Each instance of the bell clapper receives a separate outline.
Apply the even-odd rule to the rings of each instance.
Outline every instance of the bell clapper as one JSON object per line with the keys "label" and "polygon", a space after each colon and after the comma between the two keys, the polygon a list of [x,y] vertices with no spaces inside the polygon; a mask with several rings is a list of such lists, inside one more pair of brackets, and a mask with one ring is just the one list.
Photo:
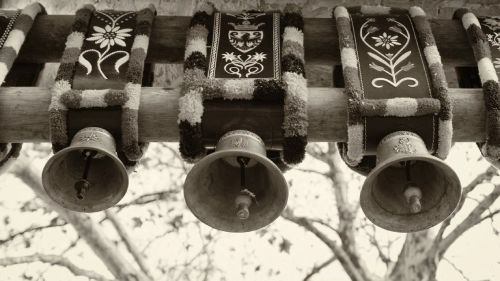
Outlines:
{"label": "bell clapper", "polygon": [[250,214],[248,209],[252,204],[255,197],[255,195],[251,192],[246,189],[241,191],[241,193],[237,196],[235,200],[236,206],[238,208],[237,217],[242,220],[246,219],[248,218]]}
{"label": "bell clapper", "polygon": [[85,199],[84,198],[83,194],[90,188],[90,184],[87,180],[88,173],[90,166],[91,161],[93,157],[95,157],[98,153],[97,151],[93,150],[89,150],[85,149],[87,150],[83,150],[82,155],[86,162],[85,163],[84,172],[82,178],[75,183],[74,188],[76,189],[77,193],[77,199],[81,200]]}
{"label": "bell clapper", "polygon": [[253,200],[256,200],[255,194],[245,188],[245,167],[249,162],[251,158],[241,156],[237,156],[236,159],[240,165],[241,177],[241,190],[240,194],[236,197],[235,202],[237,209],[238,207],[237,217],[242,220],[244,220],[248,218],[250,214],[249,209],[253,202]]}
{"label": "bell clapper", "polygon": [[422,207],[421,204],[420,200],[422,197],[422,193],[420,189],[412,184],[411,182],[411,178],[410,167],[411,161],[406,161],[405,164],[407,182],[405,192],[404,190],[404,195],[407,201],[410,205],[410,211],[413,213],[418,213],[420,212]]}
{"label": "bell clapper", "polygon": [[408,186],[405,191],[404,194],[407,201],[410,205],[410,209],[412,213],[419,213],[421,210],[421,205],[420,200],[422,196],[421,190],[417,187],[411,186],[409,183]]}

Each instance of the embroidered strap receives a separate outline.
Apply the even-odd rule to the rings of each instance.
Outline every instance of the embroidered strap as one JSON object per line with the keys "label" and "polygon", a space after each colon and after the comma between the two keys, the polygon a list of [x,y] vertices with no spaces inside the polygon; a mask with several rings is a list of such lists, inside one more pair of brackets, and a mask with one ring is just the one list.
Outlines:
{"label": "embroidered strap", "polygon": [[[207,154],[203,142],[202,119],[204,107],[202,101],[217,98],[232,100],[284,101],[283,150],[279,157],[270,157],[283,170],[301,162],[305,155],[305,147],[307,143],[307,81],[305,77],[303,37],[303,20],[298,5],[286,5],[281,21],[284,28],[283,41],[280,48],[277,22],[280,15],[259,13],[225,14],[215,13],[212,5],[202,2],[193,17],[187,34],[184,69],[184,82],[182,86],[179,107],[180,152],[185,161],[195,163]],[[207,60],[207,45],[209,38],[209,32],[214,29],[210,58]],[[211,18],[215,22],[212,28]]]}
{"label": "embroidered strap", "polygon": [[[8,23],[4,26],[0,26],[1,37],[0,38],[0,84],[4,83],[7,75],[11,69],[22,45],[27,35],[33,24],[34,20],[38,14],[45,13],[44,7],[38,3],[34,3],[27,6],[20,11],[10,12],[8,11],[0,12],[0,15],[10,18]],[[0,143],[0,175],[2,175],[14,162],[18,157],[23,144],[20,143]]]}
{"label": "embroidered strap", "polygon": [[251,13],[234,14],[230,13],[214,13],[213,37],[207,77],[211,79],[223,78],[227,79],[244,78],[280,79],[281,74],[280,63],[280,15],[277,13],[268,14],[255,12]]}
{"label": "embroidered strap", "polygon": [[498,110],[500,107],[499,84],[498,76],[499,72],[496,71],[494,64],[500,64],[500,42],[498,30],[500,29],[500,19],[497,17],[491,17],[479,19],[467,9],[458,9],[452,18],[461,20],[466,31],[469,40],[474,52],[475,59],[478,65],[479,75],[483,90],[483,98],[485,103],[486,113],[486,142],[482,143],[477,143],[484,157],[496,167],[500,169],[500,113]]}
{"label": "embroidered strap", "polygon": [[120,12],[96,11],[93,5],[85,5],[77,11],[71,32],[67,39],[66,45],[53,89],[52,100],[50,106],[50,121],[51,137],[54,153],[69,145],[68,124],[68,111],[73,110],[105,108],[108,112],[118,107],[121,111],[121,149],[118,154],[126,167],[132,169],[145,152],[147,144],[138,142],[138,113],[144,66],[144,62],[147,52],[152,23],[156,10],[152,4],[138,12]]}
{"label": "embroidered strap", "polygon": [[[445,158],[451,146],[452,131],[451,114],[451,104],[439,54],[428,22],[422,9],[414,6],[408,10],[395,8],[362,6],[349,8],[337,7],[334,11],[340,41],[342,66],[348,102],[348,143],[338,143],[343,160],[356,171],[366,175],[376,164],[375,156],[364,156],[368,152],[374,155],[374,150],[385,134],[401,129],[414,131],[424,138],[428,149],[440,158]],[[418,45],[418,40],[423,45],[423,53]],[[438,113],[437,128],[434,121]]]}

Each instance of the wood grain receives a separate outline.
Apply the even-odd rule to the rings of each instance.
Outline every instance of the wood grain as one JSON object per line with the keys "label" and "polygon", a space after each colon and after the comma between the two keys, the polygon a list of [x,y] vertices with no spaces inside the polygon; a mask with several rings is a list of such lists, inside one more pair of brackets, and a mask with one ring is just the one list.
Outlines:
{"label": "wood grain", "polygon": [[[49,142],[49,125],[48,108],[50,103],[51,93],[49,88],[27,87],[0,88],[0,142]],[[179,138],[177,121],[178,117],[178,109],[179,89],[169,89],[153,87],[142,88],[141,103],[139,114],[139,128],[140,141],[155,142],[177,142]],[[341,141],[347,141],[346,110],[347,100],[343,93],[343,88],[310,88],[308,109],[309,119],[308,133],[310,142]],[[476,142],[485,140],[485,112],[481,89],[455,89],[449,89],[452,96],[454,117],[453,122],[454,131],[453,142]]]}
{"label": "wood grain", "polygon": [[[74,16],[70,15],[39,15],[32,29],[29,33],[17,59],[18,62],[59,62],[61,56],[64,49],[66,38],[70,31]],[[148,55],[145,61],[159,63],[183,63],[185,36],[191,17],[181,16],[156,16],[154,20]],[[336,27],[333,19],[305,18],[305,60],[308,65],[340,65],[340,54]],[[444,20],[436,19],[430,21],[439,51],[442,57],[443,64],[448,67],[467,66],[476,66],[472,50],[460,21],[456,20]],[[0,17],[0,21],[5,20]]]}

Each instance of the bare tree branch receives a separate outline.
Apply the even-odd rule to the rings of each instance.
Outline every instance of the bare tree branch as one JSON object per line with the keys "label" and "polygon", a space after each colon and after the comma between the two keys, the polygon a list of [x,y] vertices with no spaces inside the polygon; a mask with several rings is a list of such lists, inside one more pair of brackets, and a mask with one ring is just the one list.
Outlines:
{"label": "bare tree branch", "polygon": [[294,170],[295,170],[307,173],[311,173],[326,177],[328,176],[326,174],[315,170],[307,169],[298,168],[294,168]]}
{"label": "bare tree branch", "polygon": [[465,280],[470,281],[470,279],[465,276],[464,272],[460,269],[453,263],[449,260],[447,258],[443,257],[443,260],[447,261],[456,271],[460,273]]}
{"label": "bare tree branch", "polygon": [[178,150],[176,149],[174,149],[167,144],[169,143],[160,143],[160,145],[164,148],[168,149],[174,156],[174,158],[179,159],[180,162],[182,166],[181,168],[182,168],[185,174],[187,174],[191,168],[186,165],[185,161],[183,161],[181,156]]}
{"label": "bare tree branch", "polygon": [[201,233],[201,229],[198,224],[199,229],[200,233],[200,237],[203,245],[200,251],[194,256],[183,264],[184,268],[175,280],[180,280],[182,276],[186,275],[185,276],[189,279],[189,277],[187,274],[190,268],[189,268],[192,263],[200,256],[205,253],[207,253],[208,255],[207,249],[208,247],[212,242],[217,240],[217,236],[220,232],[216,232],[216,234],[210,237],[213,237],[205,243],[205,239],[204,239],[202,234]]}
{"label": "bare tree branch", "polygon": [[479,224],[483,221],[487,219],[493,219],[494,216],[500,213],[500,210],[495,210],[497,211],[494,211],[487,215],[479,219],[475,224],[475,225]]}
{"label": "bare tree branch", "polygon": [[287,208],[282,214],[284,218],[301,226],[311,232],[330,248],[341,264],[349,277],[354,281],[362,281],[366,280],[360,272],[358,268],[354,265],[348,254],[334,241],[329,238],[312,224],[307,218],[295,216],[291,210]]}
{"label": "bare tree branch", "polygon": [[166,191],[156,192],[142,195],[131,201],[127,203],[118,204],[114,206],[118,208],[117,212],[121,211],[124,208],[133,205],[143,205],[161,200],[167,200],[171,199],[173,195],[177,194],[181,191],[177,190],[168,190]]}
{"label": "bare tree branch", "polygon": [[438,254],[442,257],[446,251],[456,239],[466,231],[476,224],[477,221],[480,220],[482,213],[490,207],[496,200],[500,195],[500,185],[495,185],[494,189],[489,195],[485,197],[483,201],[477,205],[471,213],[467,216],[465,220],[455,227],[455,229],[443,239],[439,245]]}
{"label": "bare tree branch", "polygon": [[438,246],[443,238],[444,230],[450,225],[451,221],[455,216],[462,208],[469,193],[474,190],[477,186],[485,181],[490,181],[496,175],[498,175],[498,171],[491,165],[485,172],[480,174],[468,185],[462,189],[462,193],[460,201],[457,207],[448,218],[444,220],[436,236],[434,241],[434,245],[433,249],[435,254],[438,249]]}
{"label": "bare tree branch", "polygon": [[380,259],[385,263],[388,268],[393,263],[389,257],[383,252],[382,248],[378,242],[375,236],[376,229],[374,225],[372,223],[371,226],[373,230],[373,234],[370,234],[365,228],[365,233],[369,236],[370,242],[377,250],[379,254]]}
{"label": "bare tree branch", "polygon": [[74,247],[75,247],[78,242],[79,241],[81,237],[79,235],[76,240],[75,238],[75,241],[74,241],[59,255],[62,256],[65,254]]}
{"label": "bare tree branch", "polygon": [[307,274],[303,280],[303,281],[307,281],[308,280],[314,275],[320,272],[321,270],[329,265],[336,260],[337,260],[336,256],[332,256],[332,257],[323,263],[314,267],[308,275]]}
{"label": "bare tree branch", "polygon": [[341,246],[348,255],[354,265],[363,277],[364,280],[370,280],[369,271],[357,251],[357,245],[355,237],[354,224],[357,212],[359,209],[359,203],[350,204],[347,194],[348,194],[348,186],[341,168],[343,164],[339,154],[335,143],[328,143],[328,150],[327,154],[331,157],[327,157],[327,163],[330,168],[327,176],[332,180],[332,184],[335,196],[336,204],[339,216],[339,223],[337,232],[342,243]]}
{"label": "bare tree branch", "polygon": [[310,221],[321,224],[322,225],[337,233],[338,235],[338,229],[336,229],[329,224],[325,222],[324,222],[321,220],[313,219],[309,219]]}
{"label": "bare tree branch", "polygon": [[14,239],[18,236],[23,235],[30,232],[38,231],[44,229],[50,228],[63,226],[67,224],[66,222],[61,222],[53,221],[55,222],[51,222],[51,224],[44,226],[32,227],[22,231],[14,234],[3,240],[0,240],[0,245],[2,245],[13,240]]}
{"label": "bare tree branch", "polygon": [[390,277],[389,280],[410,280],[414,281],[419,280],[425,280],[434,281],[437,268],[437,259],[429,255],[429,253],[433,246],[434,236],[427,230],[407,234],[403,247],[399,253],[397,261],[388,271],[386,275]]}
{"label": "bare tree branch", "polygon": [[169,229],[167,230],[163,233],[149,240],[148,242],[141,251],[141,253],[144,253],[151,245],[153,243],[158,239],[161,237],[163,237],[170,233],[171,233],[179,230],[175,228],[172,229]]}
{"label": "bare tree branch", "polygon": [[103,233],[102,228],[87,215],[82,213],[74,212],[64,208],[54,202],[45,192],[42,186],[40,171],[37,170],[34,165],[30,165],[29,159],[23,154],[16,162],[9,171],[15,175],[31,188],[37,196],[45,202],[49,208],[55,211],[59,214],[60,218],[72,225],[78,233],[101,260],[115,277],[121,280],[128,281],[148,281],[151,279],[140,271],[136,270],[119,252],[113,242],[108,239]]}
{"label": "bare tree branch", "polygon": [[134,258],[140,268],[145,274],[151,278],[153,277],[143,255],[136,246],[132,239],[129,235],[128,232],[123,225],[116,215],[110,208],[105,211],[106,216],[114,226],[122,240],[126,246],[128,250]]}
{"label": "bare tree branch", "polygon": [[17,264],[37,262],[41,262],[48,263],[54,265],[59,265],[67,268],[76,276],[83,276],[100,281],[113,281],[105,277],[92,271],[83,269],[78,267],[66,258],[58,255],[50,255],[36,254],[31,256],[13,257],[0,259],[0,266],[7,266]]}

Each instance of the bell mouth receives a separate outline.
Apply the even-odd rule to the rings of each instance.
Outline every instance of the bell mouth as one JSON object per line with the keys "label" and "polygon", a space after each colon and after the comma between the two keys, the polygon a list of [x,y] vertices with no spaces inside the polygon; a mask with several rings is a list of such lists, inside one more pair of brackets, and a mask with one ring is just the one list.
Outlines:
{"label": "bell mouth", "polygon": [[[127,172],[123,164],[116,154],[116,147],[114,141],[110,133],[100,128],[100,130],[94,130],[94,128],[85,128],[77,133],[73,139],[70,146],[60,151],[51,157],[43,168],[42,179],[43,187],[48,196],[56,203],[65,208],[73,211],[90,213],[104,210],[113,206],[119,202],[127,192],[129,180]],[[96,156],[92,159],[86,180],[90,187],[84,192],[83,197],[75,188],[75,184],[82,180],[85,168],[86,160],[82,154],[85,150],[89,150],[97,152]]]}
{"label": "bell mouth", "polygon": [[[230,232],[243,232],[254,231],[266,226],[278,218],[286,206],[288,195],[288,188],[286,180],[277,166],[270,160],[266,156],[265,148],[260,138],[255,138],[250,134],[237,132],[222,137],[217,144],[216,151],[200,160],[187,175],[184,185],[184,195],[187,206],[198,219],[209,226],[219,230]],[[240,165],[237,161],[237,157],[245,157],[250,159],[245,169],[246,177],[245,188],[255,196],[255,200],[248,209],[250,215],[242,214],[246,218],[238,217],[241,211],[235,203],[235,199],[241,194],[242,190],[240,180]]]}
{"label": "bell mouth", "polygon": [[[407,233],[424,230],[436,225],[446,219],[454,210],[458,204],[461,196],[461,185],[457,174],[442,160],[429,154],[422,140],[415,134],[393,134],[389,135],[381,141],[377,150],[377,165],[367,177],[363,185],[360,196],[361,207],[366,217],[376,225],[390,231]],[[410,184],[421,192],[420,204],[415,205],[415,198],[406,199],[405,192]],[[406,164],[411,172],[411,181],[406,173]]]}

